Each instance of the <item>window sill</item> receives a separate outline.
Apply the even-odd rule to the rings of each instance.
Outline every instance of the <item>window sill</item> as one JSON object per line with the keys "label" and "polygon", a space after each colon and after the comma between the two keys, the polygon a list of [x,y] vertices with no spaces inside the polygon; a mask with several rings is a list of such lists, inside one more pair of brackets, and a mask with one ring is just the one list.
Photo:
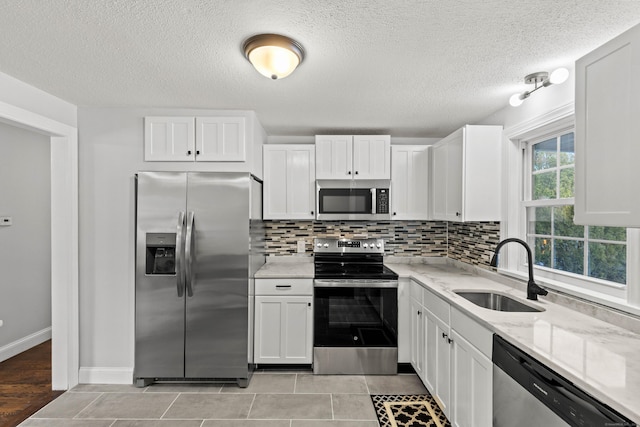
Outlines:
{"label": "window sill", "polygon": [[[588,303],[593,303],[601,305],[607,308],[617,310],[635,316],[640,316],[640,307],[633,306],[628,303],[626,299],[607,295],[555,280],[541,277],[535,277],[536,283],[556,293],[583,300]],[[510,277],[526,281],[528,280],[528,275],[523,272],[510,270],[498,269],[498,273]]]}

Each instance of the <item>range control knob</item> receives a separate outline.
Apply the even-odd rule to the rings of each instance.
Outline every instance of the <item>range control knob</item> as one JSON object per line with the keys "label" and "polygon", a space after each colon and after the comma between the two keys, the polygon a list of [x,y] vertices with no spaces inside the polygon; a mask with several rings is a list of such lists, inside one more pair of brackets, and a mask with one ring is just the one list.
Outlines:
{"label": "range control knob", "polygon": [[366,244],[365,242],[363,245],[363,249],[364,247],[366,249],[368,246],[367,242]]}
{"label": "range control knob", "polygon": [[377,245],[378,248],[381,248],[382,246],[379,242]]}
{"label": "range control knob", "polygon": [[321,243],[317,243],[317,245],[316,246],[320,248],[322,247],[322,244]]}
{"label": "range control knob", "polygon": [[323,246],[325,247],[323,248],[328,248],[329,246],[328,242],[327,244],[326,242]]}

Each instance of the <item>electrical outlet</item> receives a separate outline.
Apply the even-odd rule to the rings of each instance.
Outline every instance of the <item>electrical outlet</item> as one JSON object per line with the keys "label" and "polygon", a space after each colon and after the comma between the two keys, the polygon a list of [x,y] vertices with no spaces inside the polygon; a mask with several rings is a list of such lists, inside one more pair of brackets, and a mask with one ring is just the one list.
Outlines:
{"label": "electrical outlet", "polygon": [[304,240],[301,240],[297,241],[297,253],[305,253],[305,242]]}

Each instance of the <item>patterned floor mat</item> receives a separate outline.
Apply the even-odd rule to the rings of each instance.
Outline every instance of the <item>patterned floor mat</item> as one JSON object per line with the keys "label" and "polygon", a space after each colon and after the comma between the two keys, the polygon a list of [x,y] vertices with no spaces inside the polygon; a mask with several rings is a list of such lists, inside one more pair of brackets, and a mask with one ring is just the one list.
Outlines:
{"label": "patterned floor mat", "polygon": [[434,398],[428,394],[423,394],[419,395],[370,395],[381,427],[452,427],[440,409]]}

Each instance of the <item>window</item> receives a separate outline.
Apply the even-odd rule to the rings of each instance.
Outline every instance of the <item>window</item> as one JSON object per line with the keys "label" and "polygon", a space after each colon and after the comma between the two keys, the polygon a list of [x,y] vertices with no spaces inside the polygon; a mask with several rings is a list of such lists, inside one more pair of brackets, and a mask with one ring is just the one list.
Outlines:
{"label": "window", "polygon": [[534,254],[534,265],[538,275],[588,288],[610,295],[621,296],[627,283],[627,228],[612,227],[581,226],[573,223],[574,209],[574,136],[573,129],[565,129],[543,137],[528,141],[523,144],[524,186],[522,207],[526,218],[523,232]]}

